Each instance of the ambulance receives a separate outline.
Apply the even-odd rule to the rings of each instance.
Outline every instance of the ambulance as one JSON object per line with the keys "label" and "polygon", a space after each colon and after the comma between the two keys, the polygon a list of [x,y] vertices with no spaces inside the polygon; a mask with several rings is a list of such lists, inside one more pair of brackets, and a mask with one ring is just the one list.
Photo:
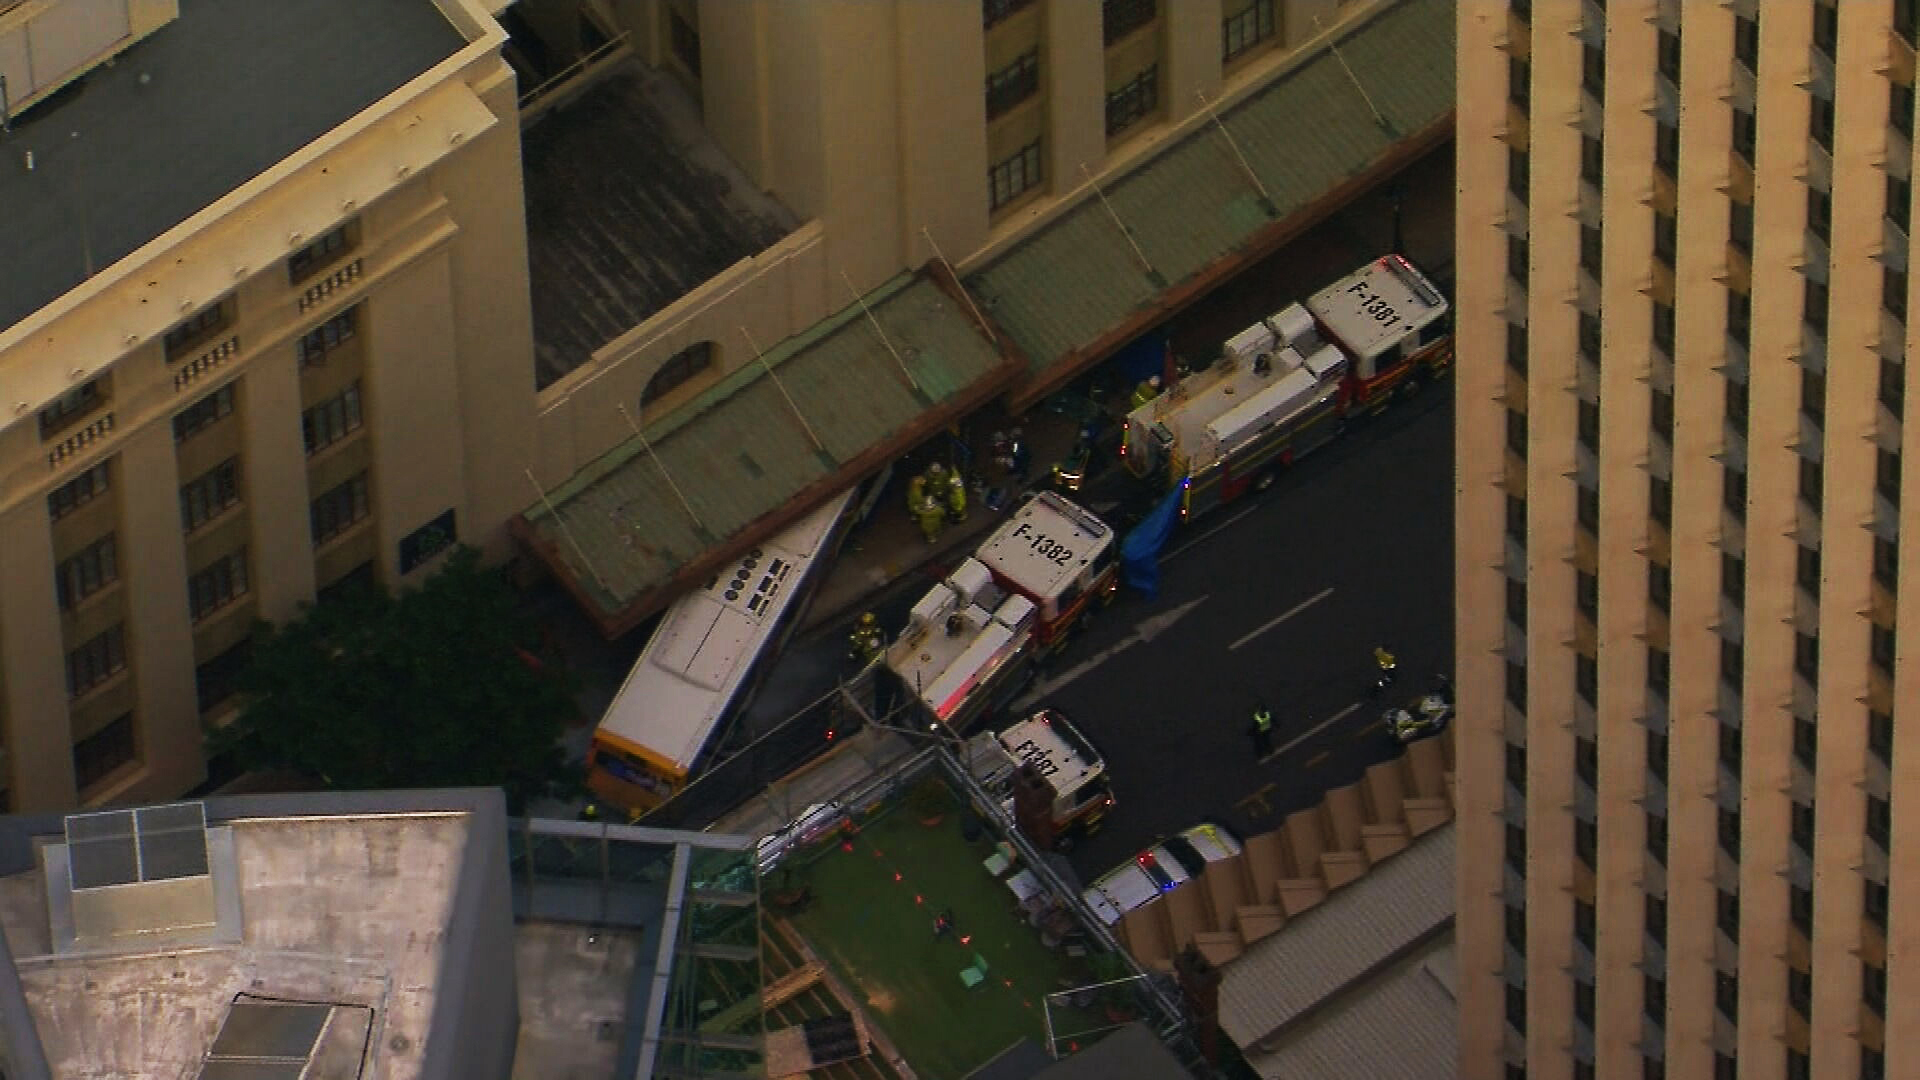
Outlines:
{"label": "ambulance", "polygon": [[919,719],[930,729],[962,734],[994,705],[1018,688],[1036,656],[1061,649],[1094,604],[1110,601],[1118,585],[1116,535],[1104,521],[1055,492],[1032,492],[973,554],[961,561],[913,607],[906,626],[884,654],[882,665]]}
{"label": "ambulance", "polygon": [[1301,302],[1293,303],[1227,339],[1216,362],[1182,380],[1126,417],[1120,453],[1130,472],[1182,490],[1182,514],[1187,518],[1270,485],[1277,470],[1343,433],[1349,417],[1381,409],[1398,393],[1410,392],[1449,369],[1452,358],[1448,302],[1424,275],[1401,255],[1389,255],[1371,262]]}

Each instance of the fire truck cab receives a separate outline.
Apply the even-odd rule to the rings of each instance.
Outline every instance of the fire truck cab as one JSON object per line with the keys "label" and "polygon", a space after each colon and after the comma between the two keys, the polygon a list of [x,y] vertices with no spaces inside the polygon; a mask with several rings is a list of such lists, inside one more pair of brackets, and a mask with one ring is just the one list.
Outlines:
{"label": "fire truck cab", "polygon": [[885,653],[883,664],[927,713],[930,726],[960,731],[979,718],[1002,692],[1014,687],[1038,650],[1059,647],[1093,601],[1111,597],[1117,585],[1117,546],[1111,526],[1056,493],[1041,491],[1028,496],[973,555],[963,560],[913,607],[906,627]]}
{"label": "fire truck cab", "polygon": [[1379,405],[1410,376],[1436,374],[1450,364],[1452,355],[1447,299],[1405,256],[1387,254],[1310,296],[1305,306],[1328,339],[1337,342],[1352,361],[1351,375],[1346,389],[1349,407]]}
{"label": "fire truck cab", "polygon": [[997,734],[982,733],[971,738],[967,745],[967,768],[987,792],[999,799],[1008,816],[1018,822],[1014,781],[1019,766],[1028,765],[1040,776],[1051,795],[1050,816],[1055,850],[1067,850],[1081,837],[1097,830],[1115,802],[1103,759],[1060,710],[1045,708]]}

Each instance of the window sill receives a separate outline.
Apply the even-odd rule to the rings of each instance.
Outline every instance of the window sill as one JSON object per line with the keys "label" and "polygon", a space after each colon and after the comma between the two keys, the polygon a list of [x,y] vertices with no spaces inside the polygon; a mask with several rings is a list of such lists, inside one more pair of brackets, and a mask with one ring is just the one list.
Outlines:
{"label": "window sill", "polygon": [[345,527],[337,533],[322,540],[315,541],[313,547],[316,557],[323,555],[347,541],[354,538],[370,527],[374,519],[370,512],[366,517]]}
{"label": "window sill", "polygon": [[119,687],[132,676],[132,669],[129,665],[100,682],[82,691],[77,695],[69,696],[69,709],[82,708],[108,691]]}
{"label": "window sill", "polygon": [[190,613],[190,625],[195,632],[203,630],[236,612],[244,610],[251,597],[250,589],[232,597],[220,605],[195,616]]}
{"label": "window sill", "polygon": [[244,499],[240,499],[230,503],[196,525],[188,528],[183,528],[183,536],[190,541],[204,535],[217,526],[225,522],[234,514],[245,507]]}
{"label": "window sill", "polygon": [[125,790],[130,788],[146,774],[145,763],[137,757],[119,766],[99,780],[78,792],[79,800],[84,808],[96,808],[113,804],[120,801],[120,797]]}
{"label": "window sill", "polygon": [[124,586],[124,579],[117,578],[68,606],[60,609],[60,615],[63,621],[75,620],[92,610],[98,608],[109,598],[117,596]]}
{"label": "window sill", "polygon": [[311,468],[337,455],[345,448],[355,444],[364,437],[366,427],[363,421],[361,426],[327,444],[307,453],[306,460]]}

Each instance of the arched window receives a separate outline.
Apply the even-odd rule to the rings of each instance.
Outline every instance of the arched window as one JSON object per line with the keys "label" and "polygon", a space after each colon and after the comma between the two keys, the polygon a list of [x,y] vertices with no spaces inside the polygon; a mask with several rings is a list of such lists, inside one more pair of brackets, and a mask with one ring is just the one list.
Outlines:
{"label": "arched window", "polygon": [[644,408],[656,402],[693,378],[713,366],[715,350],[712,342],[704,341],[682,350],[667,360],[651,378],[642,394],[640,405]]}

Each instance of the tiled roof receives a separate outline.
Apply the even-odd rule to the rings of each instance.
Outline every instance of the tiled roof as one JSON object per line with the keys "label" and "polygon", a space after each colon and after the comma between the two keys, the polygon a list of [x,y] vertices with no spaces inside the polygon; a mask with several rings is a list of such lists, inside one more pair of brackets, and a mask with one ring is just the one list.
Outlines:
{"label": "tiled roof", "polygon": [[[1076,206],[965,278],[968,287],[1030,358],[1030,377],[1043,382],[1065,358],[1125,344],[1124,332],[1144,317],[1151,322],[1153,306],[1275,229],[1283,230],[1341,184],[1390,156],[1403,141],[1447,121],[1454,104],[1454,0],[1402,0],[1341,35],[1338,55],[1321,47],[1295,68],[1219,115],[1232,145],[1211,122],[1201,125],[1104,190],[1105,202],[1088,192]],[[1236,146],[1267,191],[1264,199],[1235,159]],[[1125,224],[1153,272],[1143,267],[1114,220]],[[1387,130],[1375,121],[1368,99],[1386,121]]]}
{"label": "tiled roof", "polygon": [[1220,996],[1220,1024],[1239,1047],[1248,1048],[1274,1040],[1281,1030],[1322,1006],[1331,998],[1449,926],[1454,916],[1455,829],[1451,823],[1431,832],[1248,950],[1225,967]]}
{"label": "tiled roof", "polygon": [[[946,265],[936,262],[917,273],[899,275],[864,298],[885,339],[856,304],[770,349],[765,363],[745,366],[647,431],[651,456],[638,438],[625,441],[528,509],[513,527],[559,574],[609,635],[629,628],[724,563],[1001,390],[1015,374],[1019,363],[997,346],[959,297],[958,287]],[[693,506],[691,518],[665,476]],[[902,362],[919,386],[908,384]]]}

